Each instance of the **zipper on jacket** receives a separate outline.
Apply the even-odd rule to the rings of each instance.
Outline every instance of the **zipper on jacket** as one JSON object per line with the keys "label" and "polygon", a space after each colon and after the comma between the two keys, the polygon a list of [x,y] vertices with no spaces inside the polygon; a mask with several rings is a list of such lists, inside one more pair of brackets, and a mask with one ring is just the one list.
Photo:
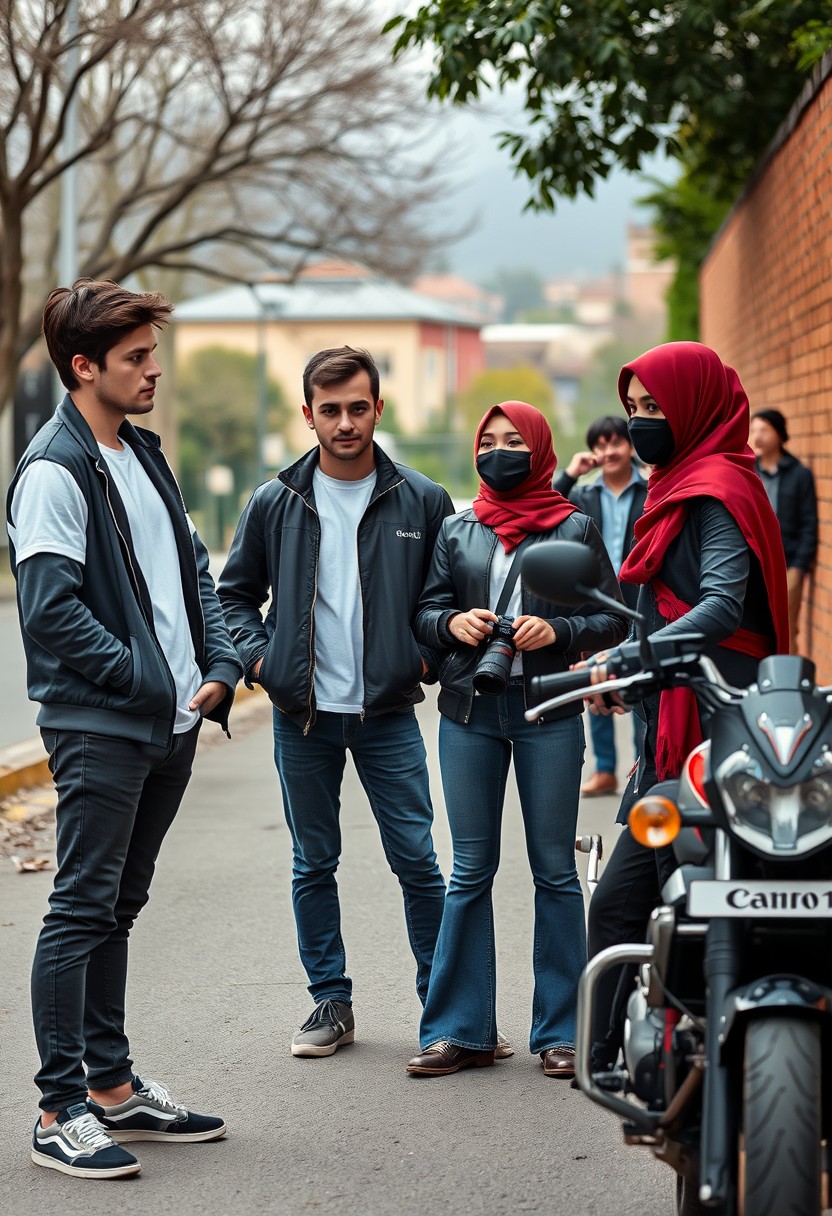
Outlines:
{"label": "zipper on jacket", "polygon": [[[199,572],[193,542],[194,537],[190,536],[190,546],[196,580],[197,594],[197,601],[199,605],[202,624],[202,647],[204,653],[207,649],[207,627],[199,589]],[[187,526],[188,512],[179,484],[174,475],[163,449],[159,446],[158,453],[170,473],[172,481],[176,488]],[[203,653],[203,661],[207,661],[207,655]],[[226,729],[226,733],[230,739],[230,732]]]}
{"label": "zipper on jacket", "polygon": [[[304,736],[308,735],[312,722],[312,704],[316,664],[313,641],[314,633],[314,611],[317,597],[320,544],[319,542],[315,554],[313,592],[309,615],[309,652],[307,720],[303,729]],[[301,501],[313,514],[318,522],[319,534],[318,541],[320,541],[320,518],[317,512],[301,493],[285,482],[286,488],[297,495]]]}
{"label": "zipper on jacket", "polygon": [[[406,479],[402,477],[396,482],[387,487],[371,500],[366,509],[356,533],[356,553],[359,595],[362,612],[362,639],[364,635],[364,598],[361,571],[359,543],[359,533],[361,525],[370,509],[386,494],[403,483]],[[362,645],[362,707],[359,713],[359,720],[362,724],[365,718],[366,680],[365,663],[366,647]]]}
{"label": "zipper on jacket", "polygon": [[168,673],[173,694],[172,698],[173,710],[168,733],[167,743],[168,749],[172,745],[177,706],[176,686],[160,644],[154,630],[145,612],[141,597],[141,593],[132,559],[131,551],[126,539],[119,526],[109,493],[109,478],[96,458],[95,469],[103,479],[105,486],[105,498],[113,520],[114,526],[124,548],[127,558],[127,562],[134,588],[139,609],[147,627],[149,634],[153,639],[163,663],[163,667]]}

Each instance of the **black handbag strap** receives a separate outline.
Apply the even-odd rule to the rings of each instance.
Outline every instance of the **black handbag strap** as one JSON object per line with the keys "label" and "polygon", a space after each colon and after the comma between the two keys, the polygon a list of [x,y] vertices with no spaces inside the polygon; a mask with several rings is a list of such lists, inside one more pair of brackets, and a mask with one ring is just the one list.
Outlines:
{"label": "black handbag strap", "polygon": [[520,573],[520,568],[522,553],[529,540],[527,535],[517,547],[514,558],[510,567],[495,609],[496,616],[503,616],[510,600]]}

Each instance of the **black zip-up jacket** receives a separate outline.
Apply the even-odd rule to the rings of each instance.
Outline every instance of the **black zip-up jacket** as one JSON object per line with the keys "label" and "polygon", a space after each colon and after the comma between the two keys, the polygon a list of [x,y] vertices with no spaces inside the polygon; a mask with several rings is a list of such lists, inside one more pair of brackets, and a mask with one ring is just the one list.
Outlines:
{"label": "black zip-up jacket", "polygon": [[[592,520],[602,535],[601,477],[587,484],[579,484],[564,470],[554,479],[553,488],[565,496]],[[647,493],[647,481],[642,478],[634,483],[631,494],[623,556],[626,557],[634,543],[634,527],[643,512]],[[632,608],[636,607],[639,590],[637,586],[621,582],[620,586],[625,604]]]}
{"label": "black zip-up jacket", "polygon": [[[88,507],[85,564],[54,554],[36,554],[17,565],[13,543],[10,558],[16,579],[30,699],[41,703],[37,723],[44,728],[83,731],[169,746],[177,711],[173,678],[155,634],[149,593],[134,553],[126,511],[87,422],[67,394],[50,421],[35,436],[21,460],[7,495],[7,519],[10,524],[14,491],[24,470],[37,460],[49,460],[67,469],[78,484]],[[241,668],[226,627],[209,571],[207,551],[190,529],[178,485],[162,453],[158,435],[124,421],[118,437],[131,447],[170,513],[177,547],[185,605],[197,663],[204,681],[219,681],[229,688],[226,697],[208,716],[227,730],[229,713]]]}
{"label": "black zip-up jacket", "polygon": [[[317,447],[255,491],[240,520],[218,587],[219,598],[249,684],[256,661],[263,659],[258,679],[274,704],[306,730],[315,718],[314,682],[315,664],[314,618],[320,545],[320,521],[314,502],[313,475],[320,458]],[[365,716],[403,710],[425,699],[421,688],[422,658],[433,668],[435,658],[417,645],[411,626],[442,520],[454,511],[447,492],[427,477],[392,460],[375,444],[376,484],[357,533],[359,578],[363,611],[364,650],[363,671]],[[271,601],[264,621],[261,610],[271,591]]]}
{"label": "black zip-up jacket", "polygon": [[[458,642],[448,627],[451,617],[462,611],[488,606],[490,570],[497,545],[501,543],[493,529],[478,520],[473,510],[466,510],[445,521],[437,541],[430,572],[419,606],[415,627],[420,642],[444,651],[438,675],[441,687],[438,703],[440,712],[458,722],[468,723],[474,696],[473,677],[485,649]],[[585,652],[593,653],[602,648],[616,645],[627,636],[627,619],[598,604],[588,603],[577,608],[554,606],[531,593],[521,584],[522,613],[547,619],[556,632],[556,641],[551,645],[522,653],[526,708],[533,704],[528,685],[532,676],[563,672]],[[566,540],[589,545],[596,553],[602,573],[599,590],[622,603],[621,591],[598,529],[587,516],[576,510],[555,528],[529,536],[529,545],[551,540]],[[549,721],[582,713],[583,705],[579,701],[547,715]]]}
{"label": "black zip-up jacket", "polygon": [[[784,450],[778,468],[778,484],[776,513],[780,526],[787,566],[809,572],[814,564],[817,552],[818,536],[818,513],[815,480],[811,469],[798,460],[792,453]],[[758,473],[762,468],[757,460]]]}

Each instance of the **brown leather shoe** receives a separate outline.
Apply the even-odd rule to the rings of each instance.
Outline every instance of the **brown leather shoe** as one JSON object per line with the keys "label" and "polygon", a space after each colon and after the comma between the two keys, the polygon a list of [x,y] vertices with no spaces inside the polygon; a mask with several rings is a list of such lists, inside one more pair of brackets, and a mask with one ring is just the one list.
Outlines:
{"label": "brown leather shoe", "polygon": [[593,797],[607,795],[613,795],[617,793],[617,780],[614,773],[596,772],[580,789],[580,794],[584,797]]}
{"label": "brown leather shoe", "polygon": [[407,1072],[418,1075],[433,1076],[447,1075],[468,1067],[486,1067],[494,1064],[495,1050],[480,1051],[458,1046],[447,1041],[440,1041],[431,1045],[411,1060],[406,1067]]}
{"label": "brown leather shoe", "polygon": [[546,1076],[569,1079],[575,1075],[575,1053],[573,1049],[564,1047],[550,1049],[541,1053],[541,1058],[543,1070]]}

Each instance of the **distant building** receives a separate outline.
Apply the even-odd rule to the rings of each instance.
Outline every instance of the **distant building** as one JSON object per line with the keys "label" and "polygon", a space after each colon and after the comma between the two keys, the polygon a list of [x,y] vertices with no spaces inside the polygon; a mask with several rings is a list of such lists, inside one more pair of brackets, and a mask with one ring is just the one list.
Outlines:
{"label": "distant building", "polygon": [[627,230],[626,290],[625,298],[631,314],[635,319],[652,323],[664,330],[667,314],[666,295],[675,275],[676,266],[672,260],[656,261],[655,252],[658,236],[652,227],[630,224]]}
{"label": "distant building", "polygon": [[544,285],[544,297],[548,306],[557,312],[562,312],[577,324],[590,327],[610,325],[614,320],[622,291],[619,279],[613,273],[597,278],[586,279],[578,275],[561,277],[547,280]]}
{"label": "distant building", "polygon": [[573,410],[580,392],[580,382],[597,350],[611,340],[611,329],[563,323],[516,323],[485,326],[481,332],[487,368],[504,368],[526,363],[539,371],[553,387],[557,412],[563,425],[567,428],[571,426]]}
{"label": "distant building", "polygon": [[182,303],[174,313],[176,356],[179,363],[201,348],[220,345],[256,354],[262,342],[269,374],[281,383],[288,400],[298,404],[286,441],[295,453],[310,447],[309,433],[302,416],[302,370],[311,355],[321,349],[346,345],[368,349],[380,367],[382,395],[393,403],[398,424],[404,434],[418,433],[431,420],[442,416],[449,396],[464,390],[485,364],[479,323],[454,306],[436,301],[354,264],[329,260],[307,268],[295,283],[265,279],[251,286],[233,286]]}
{"label": "distant building", "polygon": [[501,318],[505,304],[503,297],[493,293],[454,274],[422,275],[409,285],[413,291],[452,306],[473,320],[484,324],[497,321]]}

